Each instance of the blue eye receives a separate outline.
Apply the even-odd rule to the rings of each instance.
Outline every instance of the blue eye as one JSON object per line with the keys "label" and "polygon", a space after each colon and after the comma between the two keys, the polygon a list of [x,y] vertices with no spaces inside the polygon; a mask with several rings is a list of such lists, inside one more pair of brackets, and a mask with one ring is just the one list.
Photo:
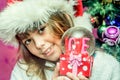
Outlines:
{"label": "blue eye", "polygon": [[25,42],[25,45],[29,45],[31,41],[31,39],[27,39]]}

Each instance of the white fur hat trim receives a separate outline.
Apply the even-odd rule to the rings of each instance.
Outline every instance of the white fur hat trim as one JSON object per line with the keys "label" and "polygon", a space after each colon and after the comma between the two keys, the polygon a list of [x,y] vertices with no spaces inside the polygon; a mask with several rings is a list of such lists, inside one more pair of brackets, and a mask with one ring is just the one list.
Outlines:
{"label": "white fur hat trim", "polygon": [[55,12],[58,11],[64,11],[70,15],[73,19],[75,26],[81,26],[86,28],[91,31],[91,25],[89,21],[89,16],[84,14],[83,16],[75,18],[77,17],[74,16],[75,10],[74,12],[73,6],[76,5],[76,1],[78,0],[69,0],[69,2],[66,0],[27,0],[20,2],[16,2],[13,4],[12,4],[5,9],[4,10],[4,11],[0,13],[0,40],[1,38],[3,42],[4,41],[7,45],[8,44],[15,46],[18,46],[17,39],[16,41],[15,36],[18,32],[22,33],[20,32],[24,32],[29,28],[33,29],[32,28],[36,26],[33,26],[33,23],[36,22],[43,24],[48,20],[50,15]]}
{"label": "white fur hat trim", "polygon": [[75,5],[76,4],[74,0],[70,0],[69,2],[66,0],[25,0],[27,1],[17,2],[7,7],[4,11],[0,13],[0,37],[5,43],[10,44],[8,43],[15,45],[16,43],[15,35],[19,32],[23,32],[27,30],[26,29],[35,27],[33,26],[33,22],[38,22],[39,25],[39,22],[42,24],[48,20],[50,15],[55,12],[58,11],[64,11],[71,15],[72,17],[74,14],[73,5]]}

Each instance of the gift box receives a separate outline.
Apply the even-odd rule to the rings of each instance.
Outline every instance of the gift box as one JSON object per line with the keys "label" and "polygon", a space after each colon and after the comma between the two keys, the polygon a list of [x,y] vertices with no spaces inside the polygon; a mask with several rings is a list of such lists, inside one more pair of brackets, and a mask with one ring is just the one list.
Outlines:
{"label": "gift box", "polygon": [[71,72],[76,75],[79,74],[81,74],[87,77],[90,77],[91,73],[91,70],[93,62],[93,57],[91,56],[89,56],[89,54],[86,49],[89,47],[86,43],[88,40],[89,42],[89,38],[66,38],[65,41],[65,53],[61,54],[60,59],[60,75],[66,75],[67,72]]}

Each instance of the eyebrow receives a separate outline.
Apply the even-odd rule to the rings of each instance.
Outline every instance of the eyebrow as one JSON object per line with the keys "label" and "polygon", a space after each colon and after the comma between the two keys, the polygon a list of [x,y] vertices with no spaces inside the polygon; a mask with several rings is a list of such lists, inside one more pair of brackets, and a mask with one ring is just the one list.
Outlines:
{"label": "eyebrow", "polygon": [[18,34],[19,39],[22,40],[26,39],[31,35],[27,32],[23,33]]}
{"label": "eyebrow", "polygon": [[28,33],[23,34],[28,37],[29,36],[31,35]]}

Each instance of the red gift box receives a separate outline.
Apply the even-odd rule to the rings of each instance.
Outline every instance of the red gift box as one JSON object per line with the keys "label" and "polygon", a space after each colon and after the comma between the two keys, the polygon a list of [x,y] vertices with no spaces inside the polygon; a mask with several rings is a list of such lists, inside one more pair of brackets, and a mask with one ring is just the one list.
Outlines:
{"label": "red gift box", "polygon": [[91,74],[91,70],[93,62],[93,58],[91,55],[90,57],[86,49],[90,46],[86,45],[86,42],[90,39],[88,38],[66,38],[65,41],[65,47],[66,51],[65,49],[66,52],[63,54],[61,54],[60,59],[60,75],[66,75],[67,72],[71,72],[76,75],[80,73],[81,74],[87,77],[89,77]]}

